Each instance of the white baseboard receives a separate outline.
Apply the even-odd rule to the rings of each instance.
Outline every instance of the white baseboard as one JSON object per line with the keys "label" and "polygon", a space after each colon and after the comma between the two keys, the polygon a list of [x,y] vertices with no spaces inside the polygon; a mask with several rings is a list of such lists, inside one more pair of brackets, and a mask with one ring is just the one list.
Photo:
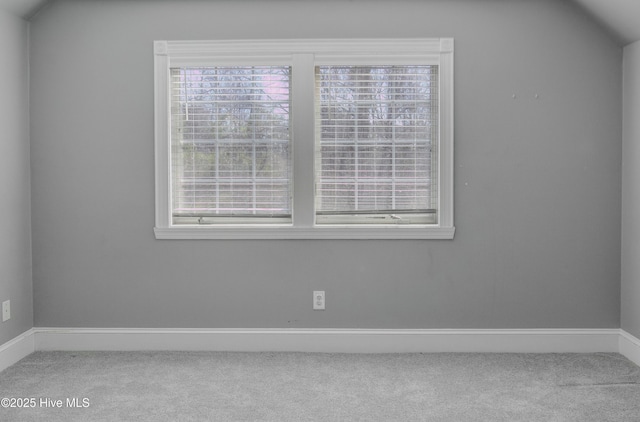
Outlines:
{"label": "white baseboard", "polygon": [[34,329],[30,329],[22,334],[7,342],[1,345],[0,346],[0,371],[2,371],[35,351]]}
{"label": "white baseboard", "polygon": [[627,332],[623,330],[620,330],[619,345],[619,353],[626,357],[640,367],[640,340]]}
{"label": "white baseboard", "polygon": [[81,328],[43,328],[33,328],[35,335],[35,350],[95,350],[103,351],[123,350],[248,351],[283,351],[361,353],[456,352],[524,353],[568,353],[619,352],[620,329],[535,329],[513,330],[482,330],[342,329],[141,329]]}
{"label": "white baseboard", "polygon": [[408,353],[412,352],[435,353],[439,352],[494,353],[584,353],[605,352],[620,353],[640,366],[640,340],[625,331],[617,329],[534,329],[513,330],[369,329],[158,329],[66,328],[34,328],[0,346],[0,372],[35,351],[46,350],[69,351],[130,351],[135,350],[238,351],[254,352],[263,351],[331,352],[350,353]]}

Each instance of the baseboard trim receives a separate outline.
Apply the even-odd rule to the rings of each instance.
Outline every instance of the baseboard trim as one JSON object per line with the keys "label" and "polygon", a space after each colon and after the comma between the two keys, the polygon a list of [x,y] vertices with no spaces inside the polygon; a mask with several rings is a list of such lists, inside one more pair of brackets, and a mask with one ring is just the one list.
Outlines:
{"label": "baseboard trim", "polygon": [[488,330],[352,329],[141,329],[119,328],[57,328],[35,327],[0,346],[0,372],[35,351],[43,350],[70,351],[130,351],[134,350],[239,351],[253,352],[268,351],[324,352],[347,353],[408,353],[412,352],[435,353],[439,352],[496,353],[586,353],[603,352],[620,353],[640,367],[640,340],[623,330],[615,329],[552,329]]}
{"label": "baseboard trim", "polygon": [[637,338],[624,330],[620,330],[619,345],[619,353],[626,357],[640,367],[640,339]]}
{"label": "baseboard trim", "polygon": [[500,330],[380,329],[140,329],[118,328],[55,328],[39,327],[33,329],[35,336],[35,350],[52,350],[77,351],[86,350],[105,351],[156,350],[215,351],[281,351],[346,353],[471,352],[504,353],[570,353],[619,352],[620,342],[620,329],[544,329]]}
{"label": "baseboard trim", "polygon": [[35,341],[34,330],[31,329],[5,343],[0,346],[0,371],[2,371],[35,351]]}

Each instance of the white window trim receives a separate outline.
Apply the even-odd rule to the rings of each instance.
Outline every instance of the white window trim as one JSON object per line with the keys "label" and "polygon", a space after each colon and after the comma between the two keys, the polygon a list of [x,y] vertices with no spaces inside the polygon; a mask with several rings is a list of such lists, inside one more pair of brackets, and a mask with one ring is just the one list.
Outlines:
{"label": "white window trim", "polygon": [[[428,39],[276,40],[215,41],[154,41],[155,98],[155,238],[160,239],[452,239],[455,233],[453,199],[453,38],[432,38]],[[345,64],[346,57],[349,64],[391,64],[396,63],[439,64],[440,85],[439,185],[439,217],[437,225],[315,225],[314,220],[314,106],[313,102],[314,76],[313,67],[318,64]],[[309,69],[308,73],[294,70],[292,80],[293,220],[292,224],[202,226],[173,225],[171,217],[170,147],[169,68],[178,65],[239,65],[293,64],[294,69]]]}

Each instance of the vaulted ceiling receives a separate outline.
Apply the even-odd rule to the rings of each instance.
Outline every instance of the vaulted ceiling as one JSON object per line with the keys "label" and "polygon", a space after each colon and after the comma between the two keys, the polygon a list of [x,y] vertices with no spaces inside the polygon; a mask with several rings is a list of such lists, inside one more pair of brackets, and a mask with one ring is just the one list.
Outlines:
{"label": "vaulted ceiling", "polygon": [[26,19],[28,19],[34,15],[40,8],[51,0],[0,0],[0,8],[8,12]]}
{"label": "vaulted ceiling", "polygon": [[[640,0],[569,0],[578,4],[588,12],[598,21],[603,25],[624,45],[640,40]],[[56,0],[0,0],[0,8],[11,13],[29,20],[47,3]]]}
{"label": "vaulted ceiling", "polygon": [[640,0],[573,0],[589,12],[595,19],[599,21],[611,31],[621,42],[624,45],[640,40]]}

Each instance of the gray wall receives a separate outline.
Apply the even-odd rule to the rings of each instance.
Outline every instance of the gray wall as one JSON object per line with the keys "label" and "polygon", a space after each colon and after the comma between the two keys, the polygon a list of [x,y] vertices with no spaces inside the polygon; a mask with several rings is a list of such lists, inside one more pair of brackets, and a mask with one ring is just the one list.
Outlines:
{"label": "gray wall", "polygon": [[[140,327],[555,328],[616,328],[620,326],[621,104],[622,49],[571,2],[554,0],[310,1],[267,0],[175,1],[95,1],[59,0],[36,16],[32,26],[32,147],[33,231],[35,324],[41,326]],[[162,241],[154,239],[153,94],[152,40],[160,39],[208,39],[342,37],[441,37],[455,37],[456,235],[454,241]],[[327,291],[327,311],[311,311],[313,289]]]}
{"label": "gray wall", "polygon": [[31,234],[28,101],[28,26],[25,21],[0,10],[0,55],[2,62],[0,69],[0,200],[2,204],[0,208],[0,302],[11,300],[11,320],[0,324],[0,345],[33,327],[33,305],[31,267]]}
{"label": "gray wall", "polygon": [[623,70],[624,78],[624,112],[623,161],[622,166],[623,170],[622,227],[622,328],[640,339],[640,259],[640,196],[640,121],[638,117],[640,113],[640,41],[625,47],[624,52],[624,66]]}

